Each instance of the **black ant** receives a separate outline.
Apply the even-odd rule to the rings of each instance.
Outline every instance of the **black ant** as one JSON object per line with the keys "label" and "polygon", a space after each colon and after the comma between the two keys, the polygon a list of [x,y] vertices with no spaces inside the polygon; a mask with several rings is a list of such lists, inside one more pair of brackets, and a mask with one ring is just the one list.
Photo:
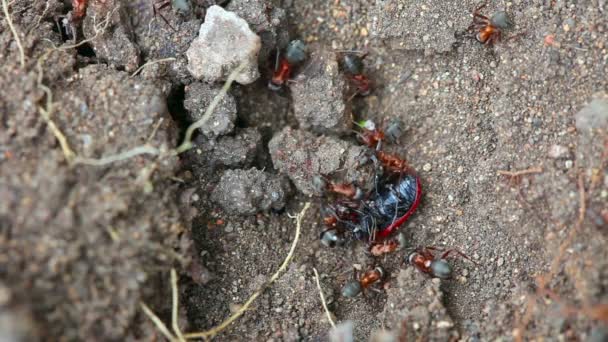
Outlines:
{"label": "black ant", "polygon": [[372,128],[369,124],[362,135],[362,141],[373,150],[374,154],[371,159],[377,165],[373,189],[366,194],[354,185],[338,184],[319,178],[318,183],[325,191],[342,196],[335,203],[326,207],[328,215],[323,219],[327,229],[321,233],[321,242],[328,246],[342,245],[346,242],[343,237],[344,232],[350,232],[356,239],[365,240],[371,243],[377,243],[386,239],[414,213],[420,202],[422,192],[420,180],[411,169],[405,160],[384,152],[380,150],[381,142],[384,137],[384,131]]}
{"label": "black ant", "polygon": [[280,90],[285,83],[290,79],[291,73],[294,66],[303,62],[306,58],[306,45],[300,40],[292,40],[288,45],[283,56],[277,51],[273,74],[268,86],[271,90],[276,91]]}
{"label": "black ant", "polygon": [[472,33],[477,32],[475,36],[476,40],[485,45],[491,46],[502,39],[502,31],[512,26],[506,11],[499,11],[493,14],[491,18],[485,16],[480,14],[480,10],[486,6],[485,2],[473,11],[473,23],[469,26],[468,31]]}
{"label": "black ant", "polygon": [[[477,265],[478,264],[463,253],[455,249],[444,250],[436,247],[424,247],[422,248],[418,248],[407,257],[407,262],[423,273],[431,275],[433,277],[444,279],[449,279],[452,275],[452,268],[446,259],[450,253],[454,252],[460,256],[463,257]],[[438,258],[432,253],[435,251],[445,252]]]}
{"label": "black ant", "polygon": [[385,277],[386,273],[382,267],[378,266],[373,269],[366,272],[359,278],[357,272],[356,268],[353,273],[353,279],[345,284],[342,290],[342,296],[349,298],[352,298],[356,296],[360,293],[364,291],[374,284],[382,281]]}

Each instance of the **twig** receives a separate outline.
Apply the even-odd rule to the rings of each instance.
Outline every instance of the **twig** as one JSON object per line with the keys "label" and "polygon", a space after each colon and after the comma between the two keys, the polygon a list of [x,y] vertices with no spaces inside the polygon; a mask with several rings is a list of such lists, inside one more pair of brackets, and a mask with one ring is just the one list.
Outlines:
{"label": "twig", "polygon": [[227,93],[235,79],[246,66],[246,62],[242,62],[236,69],[232,71],[219,93],[215,96],[213,100],[201,118],[197,121],[193,123],[187,128],[185,136],[183,142],[176,149],[176,153],[181,153],[186,151],[192,147],[192,136],[195,130],[203,126],[210,118],[215,108]]}
{"label": "twig", "polygon": [[184,337],[179,327],[178,316],[178,307],[179,303],[178,294],[177,279],[177,275],[174,267],[171,271],[171,277],[172,299],[172,327],[175,334],[177,338],[177,341],[181,342],[185,342]]}
{"label": "twig", "polygon": [[269,287],[278,279],[280,275],[288,266],[294,254],[295,249],[299,240],[301,229],[301,222],[311,203],[307,202],[297,217],[296,230],[295,236],[289,252],[284,261],[277,271],[272,276],[269,281],[264,284],[241,306],[239,310],[219,325],[209,330],[201,332],[189,333],[184,335],[186,339],[190,339],[201,338],[208,339],[212,338],[228,327],[233,322],[246,312],[254,301]]}
{"label": "twig", "polygon": [[320,282],[319,276],[317,271],[316,268],[312,268],[315,274],[315,278],[317,286],[319,291],[322,304],[323,307],[325,311],[330,324],[334,330],[336,327],[335,323],[333,320],[331,316],[331,314],[327,306],[325,298],[321,287]]}
{"label": "twig", "polygon": [[120,161],[128,159],[141,155],[159,155],[160,153],[159,149],[147,144],[145,144],[117,154],[105,157],[99,158],[91,158],[76,156],[73,161],[74,165],[80,164],[96,166],[101,166]]}
{"label": "twig", "polygon": [[21,68],[25,68],[25,55],[23,47],[21,41],[15,28],[12,22],[12,20],[9,11],[9,6],[7,2],[7,0],[2,0],[2,3],[3,11],[5,15],[7,23],[14,37],[14,39],[17,45],[20,55],[20,60]]}
{"label": "twig", "polygon": [[139,67],[136,71],[132,73],[130,77],[133,77],[137,75],[141,70],[150,65],[176,60],[176,58],[172,57],[168,57],[170,58],[166,58],[150,61],[149,61]]}
{"label": "twig", "polygon": [[175,337],[171,335],[165,324],[161,321],[147,305],[143,303],[141,303],[141,305],[142,309],[147,316],[151,319],[154,324],[163,335],[170,341],[175,341]]}
{"label": "twig", "polygon": [[507,176],[512,178],[519,177],[526,175],[539,173],[543,172],[543,171],[542,167],[533,167],[528,169],[517,171],[513,171],[499,170],[496,172],[500,175],[502,175]]}

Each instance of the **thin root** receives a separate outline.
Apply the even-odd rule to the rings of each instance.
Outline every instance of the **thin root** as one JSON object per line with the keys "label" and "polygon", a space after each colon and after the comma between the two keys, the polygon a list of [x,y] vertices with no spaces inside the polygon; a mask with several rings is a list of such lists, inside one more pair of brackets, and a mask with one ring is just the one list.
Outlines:
{"label": "thin root", "polygon": [[302,220],[310,205],[308,201],[297,216],[295,237],[288,253],[278,270],[272,275],[270,279],[251,295],[251,296],[239,309],[239,310],[217,326],[206,331],[183,334],[179,328],[178,323],[178,304],[179,306],[177,283],[177,275],[173,268],[171,272],[172,302],[172,325],[175,335],[172,335],[166,325],[143,303],[141,304],[144,312],[153,322],[162,334],[171,342],[182,341],[201,338],[207,340],[211,339],[227,328],[231,324],[246,312],[249,311],[252,304],[262,293],[274,283],[289,265],[293,256],[300,237]]}
{"label": "thin root", "polygon": [[317,271],[316,268],[313,268],[314,273],[316,282],[319,292],[322,304],[323,307],[325,311],[330,324],[332,328],[336,328],[335,322],[334,322],[330,312],[327,306],[324,294],[323,293],[320,283],[320,279]]}
{"label": "thin root", "polygon": [[174,61],[177,59],[173,57],[168,57],[170,58],[166,58],[150,61],[149,61],[139,67],[136,71],[132,73],[130,77],[134,77],[135,76],[142,70],[146,67],[151,65],[166,62],[170,61]]}
{"label": "thin root", "polygon": [[511,178],[515,178],[520,177],[526,175],[533,174],[542,173],[543,171],[542,167],[533,167],[528,169],[517,171],[512,171],[500,170],[496,172],[500,175],[502,175],[507,176]]}
{"label": "thin root", "polygon": [[14,37],[15,42],[17,45],[19,51],[21,68],[25,68],[25,55],[23,47],[21,41],[17,32],[12,22],[12,21],[9,10],[9,5],[7,1],[8,0],[2,0],[2,4],[4,15],[5,13],[5,18],[10,29]]}

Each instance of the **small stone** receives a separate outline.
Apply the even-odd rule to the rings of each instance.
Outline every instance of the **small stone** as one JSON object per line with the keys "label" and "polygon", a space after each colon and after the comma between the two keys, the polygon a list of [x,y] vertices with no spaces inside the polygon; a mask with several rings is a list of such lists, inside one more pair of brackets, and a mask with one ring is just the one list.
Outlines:
{"label": "small stone", "polygon": [[574,163],[572,160],[566,160],[564,164],[566,169],[571,169],[573,167]]}
{"label": "small stone", "polygon": [[464,168],[461,166],[460,166],[457,168],[457,172],[460,174],[464,172]]}
{"label": "small stone", "polygon": [[426,163],[423,167],[423,170],[426,172],[428,172],[432,170],[432,165],[430,163]]}
{"label": "small stone", "polygon": [[195,78],[210,82],[225,80],[233,70],[245,62],[245,69],[234,79],[241,84],[249,84],[259,78],[258,61],[258,56],[261,46],[261,39],[249,27],[246,21],[233,12],[227,11],[215,4],[207,9],[205,20],[200,29],[199,35],[192,43],[186,53],[189,62],[188,69]]}
{"label": "small stone", "polygon": [[350,132],[352,125],[351,113],[345,101],[346,86],[344,77],[340,71],[335,53],[329,52],[321,52],[311,56],[309,63],[295,79],[290,85],[293,102],[294,114],[302,129],[311,130],[317,133],[335,133],[342,134]]}
{"label": "small stone", "polygon": [[[334,182],[343,183],[353,183],[369,187],[361,190],[370,190],[374,183],[369,181],[374,175],[373,163],[367,161],[367,148],[347,142],[331,136],[316,136],[312,133],[301,130],[297,130],[287,127],[272,138],[268,145],[273,164],[278,171],[286,174],[291,180],[299,191],[306,195],[321,194],[323,190],[318,180],[320,176],[331,175]],[[339,170],[344,170],[344,172],[335,172]]]}
{"label": "small stone", "polygon": [[500,267],[504,264],[504,260],[501,256],[500,258],[498,258],[497,262],[497,266]]}
{"label": "small stone", "polygon": [[[208,138],[213,138],[230,133],[234,130],[234,125],[237,115],[237,106],[234,98],[231,94],[226,94],[219,103],[207,121],[199,130],[202,134]],[[184,106],[188,113],[187,116],[190,123],[195,122],[202,118],[205,112],[215,97],[220,91],[221,87],[217,86],[213,86],[205,83],[195,82],[185,87],[185,95]]]}
{"label": "small stone", "polygon": [[569,150],[567,147],[560,145],[554,144],[549,148],[548,155],[550,158],[557,159],[565,157],[568,155]]}
{"label": "small stone", "polygon": [[586,106],[575,115],[576,123],[576,129],[585,131],[592,129],[604,129],[608,127],[608,98],[598,98],[593,100]]}
{"label": "small stone", "polygon": [[268,210],[272,208],[278,210],[283,208],[290,192],[290,187],[288,181],[283,177],[271,174],[267,172],[252,168],[248,170],[226,170],[222,176],[218,184],[211,194],[211,199],[220,206],[227,212],[243,215],[250,215],[262,211]]}

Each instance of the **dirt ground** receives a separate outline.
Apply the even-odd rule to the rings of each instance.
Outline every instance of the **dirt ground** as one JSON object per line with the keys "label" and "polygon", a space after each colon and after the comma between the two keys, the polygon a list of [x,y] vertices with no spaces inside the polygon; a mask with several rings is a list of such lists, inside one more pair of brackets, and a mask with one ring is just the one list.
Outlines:
{"label": "dirt ground", "polygon": [[[270,71],[265,62],[260,64],[261,78],[251,85],[234,85],[229,92],[237,104],[236,131],[220,138],[195,137],[195,148],[177,156],[164,152],[179,145],[189,121],[184,101],[196,80],[188,73],[185,54],[213,0],[177,1],[162,9],[163,18],[153,16],[151,1],[90,0],[86,15],[76,26],[78,47],[71,47],[73,35],[61,23],[70,10],[69,1],[8,1],[12,30],[3,11],[0,22],[0,213],[0,340],[163,340],[162,335],[140,309],[142,301],[169,323],[171,302],[168,270],[175,267],[179,273],[180,323],[186,332],[208,329],[222,322],[264,284],[284,260],[296,233],[294,216],[310,201],[296,253],[286,272],[256,300],[253,307],[215,339],[230,341],[266,341],[327,340],[331,327],[320,300],[312,268],[317,268],[329,310],[337,322],[351,321],[357,342],[375,335],[377,341],[442,340],[608,340],[608,60],[608,5],[604,0],[570,1],[494,1],[481,11],[486,15],[505,9],[514,24],[495,46],[485,46],[466,35],[477,1],[338,0],[334,1],[222,1],[222,5],[236,11],[254,27],[268,33],[263,44],[280,45],[285,35],[306,41],[310,52],[350,50],[366,51],[365,66],[374,88],[369,96],[355,98],[346,105],[356,119],[384,120],[399,119],[406,127],[399,143],[385,147],[407,158],[422,180],[423,198],[416,214],[401,228],[409,247],[426,246],[457,248],[475,260],[450,259],[456,274],[449,280],[430,279],[405,263],[406,248],[376,259],[368,255],[364,242],[352,241],[343,247],[327,248],[320,243],[322,198],[306,196],[291,186],[285,187],[286,206],[243,216],[224,210],[211,197],[225,170],[258,168],[269,179],[284,181],[269,155],[268,142],[286,127],[299,127],[289,90],[274,93],[267,88]],[[379,265],[389,272],[385,287],[351,299],[341,297],[341,289],[354,269]],[[265,28],[255,3],[282,19]],[[133,74],[144,62],[174,57]],[[355,133],[332,137],[357,145]],[[126,156],[122,151],[142,151]],[[106,159],[119,153],[119,160]]]}

